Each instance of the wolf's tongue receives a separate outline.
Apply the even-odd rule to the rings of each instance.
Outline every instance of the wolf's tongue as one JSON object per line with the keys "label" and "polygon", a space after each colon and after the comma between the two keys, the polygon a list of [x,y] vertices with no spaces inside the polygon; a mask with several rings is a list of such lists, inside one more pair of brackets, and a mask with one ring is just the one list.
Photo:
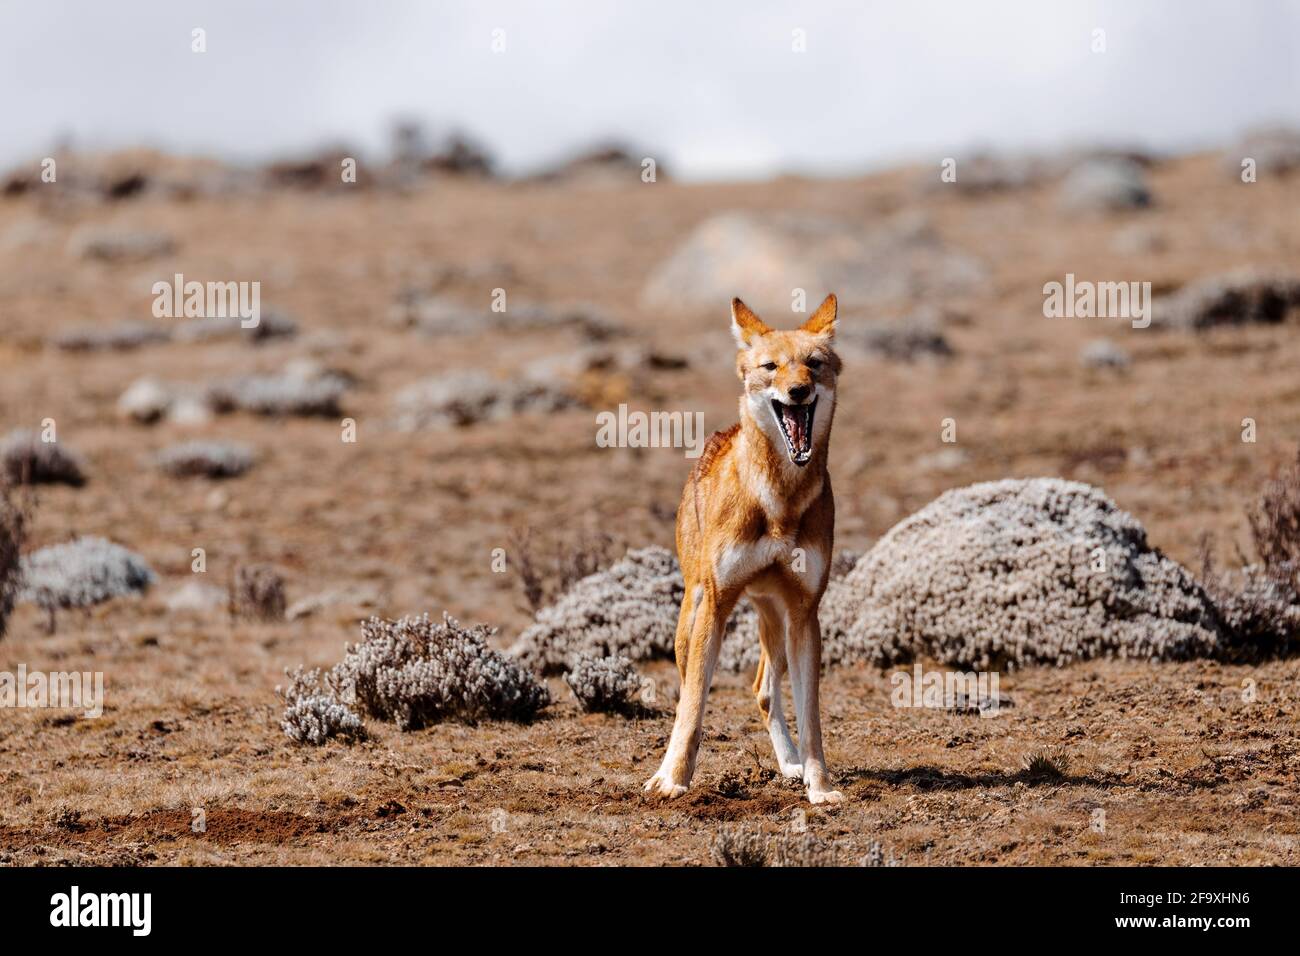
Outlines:
{"label": "wolf's tongue", "polygon": [[783,414],[788,432],[796,449],[803,450],[805,443],[805,418],[802,407],[790,406],[784,406]]}

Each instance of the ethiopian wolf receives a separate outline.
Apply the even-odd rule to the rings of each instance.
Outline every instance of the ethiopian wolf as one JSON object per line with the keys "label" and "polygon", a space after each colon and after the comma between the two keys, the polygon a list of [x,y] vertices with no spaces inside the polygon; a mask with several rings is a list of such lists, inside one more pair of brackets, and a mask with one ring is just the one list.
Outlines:
{"label": "ethiopian wolf", "polygon": [[[677,513],[676,542],[686,586],[674,643],[681,687],[673,732],[661,765],[644,789],[673,799],[686,792],[695,770],[705,706],[726,623],[739,596],[746,595],[758,611],[761,652],[754,689],[782,774],[805,782],[812,803],[839,803],[843,794],[830,788],[823,754],[819,708],[821,640],[817,610],[828,580],[835,510],[826,460],[841,362],[833,349],[837,302],[831,294],[797,331],[773,331],[737,298],[732,301],[732,331],[738,347],[736,368],[743,385],[739,424],[710,436],[691,472]],[[782,711],[781,680],[789,672],[800,744],[796,750]]]}

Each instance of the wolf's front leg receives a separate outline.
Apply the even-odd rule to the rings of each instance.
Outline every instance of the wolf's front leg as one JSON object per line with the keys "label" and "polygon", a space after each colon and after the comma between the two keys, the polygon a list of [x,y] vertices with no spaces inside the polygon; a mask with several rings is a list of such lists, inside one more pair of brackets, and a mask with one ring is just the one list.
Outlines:
{"label": "wolf's front leg", "polygon": [[815,608],[804,614],[792,614],[787,634],[787,657],[796,714],[803,779],[808,788],[808,799],[814,804],[842,802],[844,798],[841,792],[830,789],[824,756],[821,731],[819,690],[821,657],[821,638]]}
{"label": "wolf's front leg", "polygon": [[[682,680],[674,724],[668,747],[659,769],[645,785],[644,790],[671,798],[679,797],[686,792],[694,773],[702,733],[705,705],[719,654],[723,631],[730,607],[723,608],[711,588],[696,589],[691,615],[687,642],[678,641],[677,651]],[[681,668],[683,651],[687,659]]]}

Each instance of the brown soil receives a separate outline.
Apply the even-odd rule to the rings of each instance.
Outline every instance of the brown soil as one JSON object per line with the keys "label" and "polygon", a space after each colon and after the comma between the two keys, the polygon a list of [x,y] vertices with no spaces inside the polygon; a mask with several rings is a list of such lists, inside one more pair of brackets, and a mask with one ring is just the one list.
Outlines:
{"label": "brown soil", "polygon": [[[987,288],[953,304],[967,318],[948,329],[957,356],[947,363],[846,362],[832,448],[840,546],[862,547],[947,488],[1005,476],[1060,475],[1097,484],[1144,522],[1155,545],[1191,565],[1201,533],[1216,532],[1226,561],[1247,538],[1241,511],[1270,472],[1293,457],[1300,430],[1300,344],[1293,326],[1225,330],[1202,336],[1131,330],[1116,320],[1043,318],[1041,285],[1070,271],[1082,278],[1151,280],[1160,289],[1242,265],[1284,269],[1300,262],[1299,179],[1243,185],[1207,155],[1168,162],[1153,171],[1154,209],[1109,217],[1064,216],[1051,186],[977,199],[918,189],[916,170],[854,180],[728,185],[507,185],[441,180],[411,194],[281,194],[170,202],[146,198],[114,205],[46,206],[38,196],[0,202],[0,236],[39,235],[9,249],[0,287],[0,426],[37,427],[47,416],[90,463],[86,487],[41,489],[31,546],[99,533],[142,553],[162,578],[150,595],[61,616],[52,636],[33,607],[19,608],[0,647],[0,670],[103,670],[108,704],[101,720],[0,709],[0,861],[15,863],[178,863],[703,864],[719,827],[745,825],[780,833],[802,823],[854,861],[876,840],[905,864],[1297,863],[1297,665],[1095,663],[1002,675],[1015,706],[990,719],[890,707],[888,675],[853,667],[830,672],[823,692],[828,761],[849,802],[837,809],[808,808],[795,785],[765,777],[773,757],[743,675],[719,677],[696,785],[682,801],[660,805],[639,792],[665,745],[676,672],[666,663],[646,667],[663,689],[659,715],[641,720],[582,715],[556,680],[557,704],[536,724],[445,725],[409,734],[371,722],[371,742],[303,748],[282,735],[274,687],[286,666],[335,662],[363,613],[449,612],[515,633],[528,619],[511,575],[492,573],[492,554],[522,525],[559,542],[580,529],[603,528],[624,544],[672,544],[673,510],[690,464],[679,451],[596,448],[594,410],[407,435],[388,428],[396,389],[429,374],[472,367],[509,375],[531,360],[581,347],[575,332],[486,333],[437,342],[386,323],[398,291],[444,265],[478,270],[456,290],[475,303],[503,285],[515,302],[594,302],[641,342],[689,357],[690,368],[600,378],[601,406],[702,410],[711,430],[732,422],[736,392],[724,302],[711,314],[660,314],[638,304],[644,278],[702,218],[729,209],[792,210],[872,221],[919,209],[946,241],[986,262]],[[142,374],[195,382],[282,366],[322,333],[316,352],[360,379],[344,406],[358,424],[358,443],[342,444],[338,422],[225,416],[202,428],[126,426],[113,413],[117,396]],[[179,270],[192,278],[261,279],[263,306],[287,309],[304,325],[299,339],[255,348],[234,342],[72,356],[38,344],[69,325],[149,317],[149,285]],[[192,547],[207,549],[207,582],[223,586],[241,561],[269,561],[286,573],[290,601],[335,587],[368,586],[378,597],[373,609],[343,605],[285,624],[232,623],[223,611],[168,613],[162,598],[189,579]],[[165,477],[147,459],[163,446],[196,435],[248,441],[263,457],[245,477],[218,484]],[[181,244],[175,260],[107,266],[65,252],[67,236],[87,223],[172,232]],[[1083,343],[1110,335],[1134,356],[1128,374],[1086,370],[1077,359]],[[1053,747],[1070,760],[1064,780],[1039,782],[1022,771],[1028,754]],[[1134,225],[1161,237],[1164,249],[1141,256],[1114,250],[1115,234]],[[932,464],[944,418],[956,418],[962,458],[945,470]],[[1258,443],[1240,441],[1242,418],[1258,421]],[[845,320],[875,319],[845,302]]]}

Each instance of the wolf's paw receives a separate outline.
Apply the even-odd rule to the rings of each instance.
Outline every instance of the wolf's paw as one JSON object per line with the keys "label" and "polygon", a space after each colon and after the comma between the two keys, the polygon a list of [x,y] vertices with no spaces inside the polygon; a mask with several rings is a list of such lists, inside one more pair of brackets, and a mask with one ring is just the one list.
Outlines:
{"label": "wolf's paw", "polygon": [[802,780],[804,772],[802,763],[786,763],[782,762],[779,766],[781,775],[786,778]]}
{"label": "wolf's paw", "polygon": [[670,799],[679,798],[687,792],[687,786],[675,783],[659,773],[657,773],[647,781],[643,788],[645,792],[658,795]]}
{"label": "wolf's paw", "polygon": [[824,804],[841,804],[846,800],[840,791],[832,790],[809,790],[808,797],[811,803],[815,805]]}

